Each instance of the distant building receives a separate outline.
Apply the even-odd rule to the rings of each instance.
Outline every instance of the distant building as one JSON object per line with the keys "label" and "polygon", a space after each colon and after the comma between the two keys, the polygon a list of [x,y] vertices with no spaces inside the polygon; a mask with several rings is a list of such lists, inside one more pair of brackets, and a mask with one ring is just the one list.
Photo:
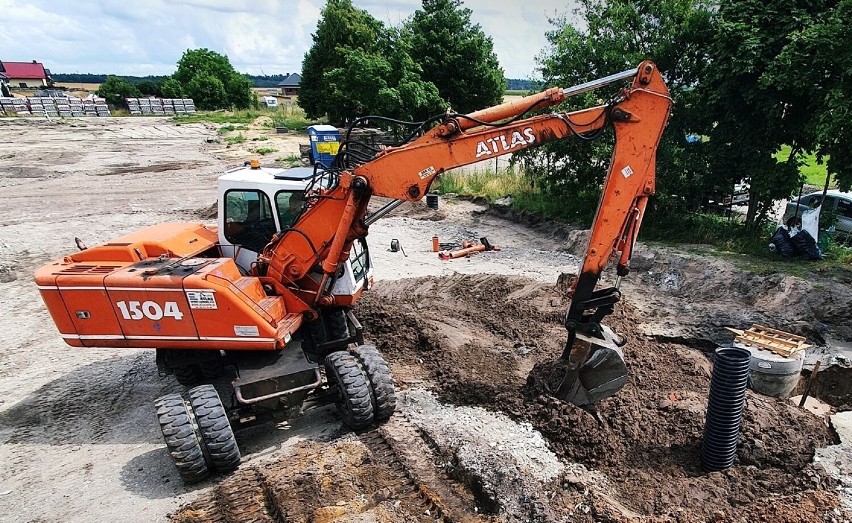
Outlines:
{"label": "distant building", "polygon": [[301,79],[301,75],[294,73],[289,75],[281,82],[277,84],[280,94],[284,96],[298,96]]}
{"label": "distant building", "polygon": [[16,62],[0,61],[0,74],[7,76],[9,85],[13,88],[33,88],[46,87],[52,84],[49,70],[45,69],[42,64],[34,60],[31,62]]}

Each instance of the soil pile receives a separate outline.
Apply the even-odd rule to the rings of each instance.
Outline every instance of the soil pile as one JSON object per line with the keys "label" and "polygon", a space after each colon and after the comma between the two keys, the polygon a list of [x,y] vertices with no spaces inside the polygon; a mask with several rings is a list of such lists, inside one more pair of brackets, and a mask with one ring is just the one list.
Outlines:
{"label": "soil pile", "polygon": [[[381,284],[360,302],[360,316],[370,339],[376,340],[404,384],[407,376],[428,377],[428,383],[444,401],[503,411],[539,430],[559,457],[606,473],[615,485],[617,499],[631,514],[674,521],[758,520],[767,515],[761,507],[783,514],[786,499],[801,521],[822,521],[825,506],[837,506],[837,496],[827,491],[835,485],[810,464],[815,448],[835,443],[829,429],[819,420],[781,401],[748,393],[737,466],[723,473],[704,474],[698,466],[711,364],[707,355],[678,343],[657,343],[640,333],[636,312],[624,305],[605,323],[629,340],[624,352],[631,379],[618,395],[600,403],[592,412],[537,394],[525,385],[529,370],[561,353],[565,335],[561,320],[565,306],[556,288],[514,277],[459,275],[447,278],[425,278]],[[773,504],[763,503],[764,498],[773,498]],[[802,507],[815,507],[810,515]]]}

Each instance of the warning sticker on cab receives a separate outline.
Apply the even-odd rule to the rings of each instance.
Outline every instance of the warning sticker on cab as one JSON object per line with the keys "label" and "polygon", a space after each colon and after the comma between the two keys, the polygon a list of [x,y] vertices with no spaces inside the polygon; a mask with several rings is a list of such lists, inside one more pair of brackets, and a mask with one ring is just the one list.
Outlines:
{"label": "warning sticker on cab", "polygon": [[217,306],[215,298],[214,291],[195,291],[187,290],[186,295],[191,309],[217,309]]}
{"label": "warning sticker on cab", "polygon": [[236,336],[255,337],[259,336],[259,331],[258,327],[254,325],[250,326],[244,326],[234,325],[234,332]]}

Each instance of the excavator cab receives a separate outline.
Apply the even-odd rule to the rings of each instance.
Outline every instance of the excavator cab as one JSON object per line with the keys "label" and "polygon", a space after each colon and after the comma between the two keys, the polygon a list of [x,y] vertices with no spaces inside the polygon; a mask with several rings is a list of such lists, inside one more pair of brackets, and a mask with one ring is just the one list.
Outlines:
{"label": "excavator cab", "polygon": [[[253,274],[259,255],[276,234],[294,226],[306,206],[306,192],[315,185],[317,174],[312,167],[296,167],[287,169],[260,167],[246,165],[229,170],[219,178],[218,185],[219,202],[218,219],[219,245],[224,255],[232,257],[244,274]],[[349,258],[342,267],[330,293],[340,299],[352,296],[371,285],[373,268],[366,239],[360,238],[353,242]]]}

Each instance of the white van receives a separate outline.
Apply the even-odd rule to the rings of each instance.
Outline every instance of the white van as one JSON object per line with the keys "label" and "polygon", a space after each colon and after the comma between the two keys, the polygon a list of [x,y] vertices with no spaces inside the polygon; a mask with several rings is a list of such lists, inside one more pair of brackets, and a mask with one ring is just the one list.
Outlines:
{"label": "white van", "polygon": [[277,108],[278,106],[278,101],[276,97],[268,96],[263,96],[261,100],[262,104],[266,107],[271,108]]}

